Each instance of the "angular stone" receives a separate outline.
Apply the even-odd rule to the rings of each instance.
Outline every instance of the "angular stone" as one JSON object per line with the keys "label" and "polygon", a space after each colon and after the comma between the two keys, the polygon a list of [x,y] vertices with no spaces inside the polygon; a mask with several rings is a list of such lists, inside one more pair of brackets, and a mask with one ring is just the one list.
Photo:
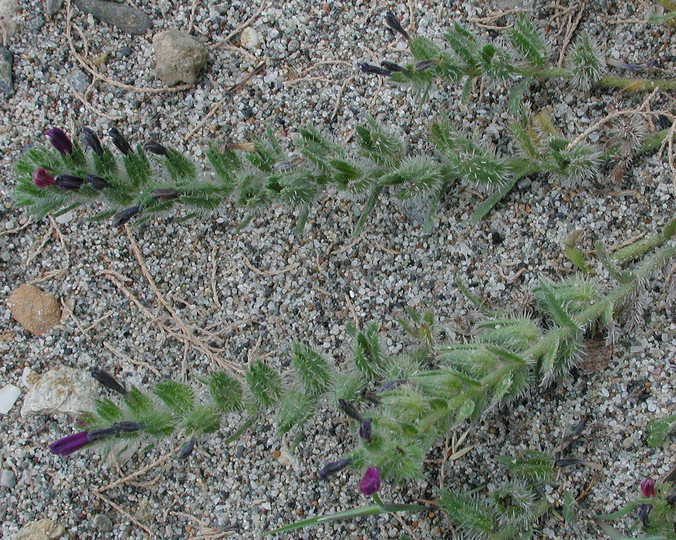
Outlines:
{"label": "angular stone", "polygon": [[146,33],[152,26],[152,22],[148,15],[139,9],[125,5],[103,0],[73,0],[78,8],[87,13],[102,21],[117,27],[125,33],[138,35]]}
{"label": "angular stone", "polygon": [[0,45],[0,93],[4,93],[5,95],[10,96],[14,94],[13,83],[13,74],[12,70],[13,64],[13,54],[5,47]]}
{"label": "angular stone", "polygon": [[0,486],[5,488],[12,489],[16,484],[16,477],[15,473],[11,470],[7,469],[3,469],[0,475]]}
{"label": "angular stone", "polygon": [[99,530],[105,532],[109,532],[113,530],[113,523],[111,519],[107,515],[103,514],[96,514],[92,520],[95,527]]}
{"label": "angular stone", "polygon": [[14,540],[53,540],[59,538],[64,535],[65,529],[63,526],[48,519],[43,519],[26,523],[17,534]]}
{"label": "angular stone", "polygon": [[22,406],[21,415],[23,417],[34,415],[63,413],[75,416],[83,410],[91,410],[94,405],[94,397],[98,389],[96,381],[87,372],[68,367],[61,366],[53,369],[44,374],[27,393]]}
{"label": "angular stone", "polygon": [[13,318],[18,322],[27,330],[36,335],[41,335],[47,332],[59,323],[61,315],[61,309],[57,298],[44,292],[32,285],[28,284],[24,284],[12,293],[8,300]]}
{"label": "angular stone", "polygon": [[11,384],[6,384],[0,391],[0,414],[6,414],[10,411],[14,404],[17,400],[21,393],[20,389],[16,386]]}
{"label": "angular stone", "polygon": [[199,71],[205,66],[208,60],[208,52],[205,46],[187,33],[177,30],[169,30],[156,34],[153,38],[153,48],[156,58],[156,73],[163,83],[169,86],[177,84],[182,82],[192,84],[196,82]]}

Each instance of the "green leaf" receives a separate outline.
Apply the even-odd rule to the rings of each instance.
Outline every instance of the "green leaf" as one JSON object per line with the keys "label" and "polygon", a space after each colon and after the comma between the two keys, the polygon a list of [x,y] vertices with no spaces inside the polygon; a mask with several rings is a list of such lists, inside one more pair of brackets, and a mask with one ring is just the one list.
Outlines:
{"label": "green leaf", "polygon": [[234,152],[228,149],[221,151],[213,142],[209,147],[206,153],[208,159],[214,170],[222,182],[227,185],[233,185],[236,181],[236,172],[241,168],[242,163],[238,155]]}
{"label": "green leaf", "polygon": [[163,162],[170,176],[174,181],[187,180],[194,180],[197,172],[194,164],[190,160],[174,149],[168,148],[167,153]]}
{"label": "green leaf", "polygon": [[278,405],[278,415],[277,423],[280,437],[287,433],[296,426],[301,426],[313,416],[315,408],[313,400],[307,395],[301,392],[292,390],[285,392]]}
{"label": "green leaf", "polygon": [[154,407],[153,403],[150,397],[142,392],[133,385],[130,390],[125,394],[124,399],[125,403],[134,414],[139,417],[153,411]]}
{"label": "green leaf", "polygon": [[208,385],[211,396],[220,411],[225,412],[232,412],[241,410],[243,407],[242,388],[240,383],[236,380],[223,372],[212,372],[208,380]]}
{"label": "green leaf", "polygon": [[139,187],[148,183],[151,179],[152,173],[149,161],[141,145],[138,145],[135,152],[130,153],[122,158],[131,185],[135,187]]}
{"label": "green leaf", "polygon": [[514,28],[510,30],[509,35],[511,44],[524,58],[533,68],[542,68],[547,65],[548,51],[545,42],[530,19],[521,13],[518,17],[515,23]]}
{"label": "green leaf", "polygon": [[515,175],[513,178],[497,188],[497,190],[485,200],[476,207],[471,216],[470,221],[472,224],[476,224],[482,219],[504,198],[505,198],[518,182],[520,178]]}
{"label": "green leaf", "polygon": [[366,157],[374,161],[378,165],[386,167],[394,167],[401,161],[405,154],[405,148],[404,144],[399,137],[387,131],[380,125],[373,120],[369,120],[368,125],[357,126],[355,129],[358,138],[357,142],[360,148],[360,153]]}
{"label": "green leaf", "polygon": [[194,392],[188,385],[169,380],[164,380],[157,384],[154,392],[169,408],[173,412],[178,415],[182,416],[188,413],[194,406]]}
{"label": "green leaf", "polygon": [[381,374],[384,366],[384,359],[380,351],[380,346],[377,334],[377,326],[373,323],[367,327],[366,331],[356,335],[356,341],[353,361],[357,368],[370,380],[375,378]]}
{"label": "green leaf", "polygon": [[326,360],[320,355],[307,346],[296,343],[294,346],[294,355],[292,359],[292,363],[296,371],[307,394],[311,396],[317,396],[327,391],[331,385],[332,375],[330,366]]}
{"label": "green leaf", "polygon": [[275,370],[271,368],[259,360],[252,364],[247,370],[245,374],[246,379],[257,406],[266,408],[277,402],[282,393],[282,382],[281,375]]}
{"label": "green leaf", "polygon": [[124,415],[120,407],[109,399],[105,398],[106,399],[99,399],[95,400],[96,414],[105,422],[111,424],[123,420]]}
{"label": "green leaf", "polygon": [[183,423],[188,430],[192,430],[197,434],[216,432],[219,428],[221,415],[219,411],[212,407],[204,405],[199,405],[194,407],[184,419]]}

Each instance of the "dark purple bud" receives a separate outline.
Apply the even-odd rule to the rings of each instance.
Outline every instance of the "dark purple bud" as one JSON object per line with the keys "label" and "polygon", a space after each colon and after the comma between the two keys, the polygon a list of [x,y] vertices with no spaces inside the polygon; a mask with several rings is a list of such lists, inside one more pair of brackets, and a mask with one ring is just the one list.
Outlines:
{"label": "dark purple bud", "polygon": [[87,185],[96,190],[102,190],[110,187],[110,183],[103,178],[92,174],[88,173],[86,177],[86,181]]}
{"label": "dark purple bud", "polygon": [[640,490],[644,497],[650,498],[655,496],[655,483],[654,479],[650,478],[645,478],[642,482],[640,486]]}
{"label": "dark purple bud", "polygon": [[322,480],[326,480],[328,476],[332,475],[342,470],[351,464],[354,461],[351,459],[344,459],[337,461],[328,463],[319,471],[318,475]]}
{"label": "dark purple bud", "polygon": [[673,506],[676,505],[676,492],[674,492],[667,496],[666,501],[669,506]]}
{"label": "dark purple bud", "polygon": [[439,61],[435,59],[427,59],[429,60],[424,60],[420,61],[415,64],[414,68],[416,72],[421,72],[426,70],[435,66],[439,63]]}
{"label": "dark purple bud", "polygon": [[405,68],[395,63],[387,61],[381,61],[381,66],[385,69],[391,72],[403,72],[407,71]]}
{"label": "dark purple bud", "polygon": [[93,442],[97,441],[113,436],[118,435],[119,431],[114,425],[113,427],[100,429],[95,429],[88,432],[88,438],[89,442]]}
{"label": "dark purple bud", "polygon": [[656,122],[657,126],[660,130],[667,129],[672,126],[672,121],[667,116],[663,114],[659,114],[656,118]]}
{"label": "dark purple bud", "polygon": [[374,74],[384,76],[390,76],[392,71],[367,63],[359,63],[358,65],[363,73]]}
{"label": "dark purple bud", "polygon": [[89,431],[82,431],[60,439],[49,445],[49,449],[52,453],[63,456],[67,456],[84,447],[90,442],[89,437]]}
{"label": "dark purple bud", "polygon": [[48,173],[45,169],[36,169],[33,173],[33,182],[37,187],[44,188],[55,184],[55,178]]}
{"label": "dark purple bud", "polygon": [[120,152],[126,156],[133,152],[131,147],[128,142],[118,129],[114,127],[111,127],[108,132],[109,136],[112,138],[113,144],[117,147]]}
{"label": "dark purple bud", "polygon": [[144,150],[153,154],[164,156],[166,156],[168,152],[167,148],[160,144],[154,141],[147,141],[143,146]]}
{"label": "dark purple bud", "polygon": [[71,191],[79,190],[84,182],[82,178],[70,175],[64,175],[59,175],[55,177],[55,185],[62,190]]}
{"label": "dark purple bud", "polygon": [[112,226],[116,228],[120,227],[127,223],[131,218],[141,211],[141,206],[134,206],[123,210],[117,214],[113,222]]}
{"label": "dark purple bud", "polygon": [[87,127],[83,127],[82,132],[83,138],[87,146],[89,146],[92,150],[95,153],[99,156],[102,156],[104,152],[100,142],[99,138],[93,130]]}
{"label": "dark purple bud", "polygon": [[386,381],[378,388],[378,392],[384,392],[392,389],[397,387],[402,384],[407,384],[412,381],[409,379],[396,379],[394,380]]}
{"label": "dark purple bud", "polygon": [[652,510],[653,506],[649,504],[643,503],[636,507],[637,514],[642,523],[644,527],[649,527],[649,515]]}
{"label": "dark purple bud", "polygon": [[145,424],[137,422],[127,421],[117,422],[112,426],[119,433],[132,433],[146,429],[147,427]]}
{"label": "dark purple bud", "polygon": [[367,496],[373,495],[375,493],[379,490],[381,485],[380,478],[380,473],[378,469],[374,467],[368,467],[360,483],[359,490],[360,488],[361,493]]}
{"label": "dark purple bud", "polygon": [[375,393],[371,391],[365,389],[361,391],[361,396],[366,400],[373,404],[378,405],[382,402],[379,396]]}
{"label": "dark purple bud", "polygon": [[94,378],[102,385],[110,389],[123,395],[125,395],[127,392],[126,388],[122,385],[111,375],[105,371],[95,367],[90,370],[90,375]]}
{"label": "dark purple bud", "polygon": [[151,192],[150,195],[153,198],[161,201],[165,201],[173,199],[178,198],[179,194],[177,190],[169,188],[159,188],[161,189],[156,189]]}
{"label": "dark purple bud", "polygon": [[372,426],[373,418],[367,418],[362,420],[359,430],[359,435],[361,439],[371,443],[372,437]]}
{"label": "dark purple bud", "polygon": [[193,451],[196,440],[195,437],[193,437],[185,443],[180,450],[179,455],[179,459],[186,459],[190,456]]}
{"label": "dark purple bud", "polygon": [[386,23],[392,30],[401,34],[406,40],[410,41],[410,37],[408,33],[404,29],[401,24],[397,16],[393,12],[389,11],[386,14]]}
{"label": "dark purple bud", "polygon": [[349,402],[341,398],[339,402],[340,407],[347,416],[361,423],[362,419],[360,414],[354,406]]}
{"label": "dark purple bud", "polygon": [[54,127],[46,131],[45,134],[52,144],[57,151],[64,155],[68,155],[72,154],[73,150],[73,144],[64,131],[59,128]]}

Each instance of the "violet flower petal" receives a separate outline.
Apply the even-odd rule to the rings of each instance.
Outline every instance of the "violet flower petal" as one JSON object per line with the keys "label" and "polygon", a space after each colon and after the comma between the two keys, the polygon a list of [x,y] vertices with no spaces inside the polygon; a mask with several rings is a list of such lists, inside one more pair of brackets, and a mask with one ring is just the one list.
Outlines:
{"label": "violet flower petal", "polygon": [[380,478],[380,473],[378,469],[374,467],[368,467],[360,483],[359,488],[362,494],[367,496],[371,496],[379,490],[381,485]]}
{"label": "violet flower petal", "polygon": [[73,151],[73,144],[64,131],[57,127],[53,127],[45,132],[45,134],[51,143],[57,151],[64,155],[71,155]]}
{"label": "violet flower petal", "polygon": [[60,439],[49,445],[49,449],[52,453],[63,456],[69,455],[84,447],[91,442],[89,438],[89,431],[82,431]]}
{"label": "violet flower petal", "polygon": [[41,188],[45,188],[55,184],[55,178],[48,173],[46,169],[40,168],[42,169],[36,169],[33,173],[33,181],[35,185]]}

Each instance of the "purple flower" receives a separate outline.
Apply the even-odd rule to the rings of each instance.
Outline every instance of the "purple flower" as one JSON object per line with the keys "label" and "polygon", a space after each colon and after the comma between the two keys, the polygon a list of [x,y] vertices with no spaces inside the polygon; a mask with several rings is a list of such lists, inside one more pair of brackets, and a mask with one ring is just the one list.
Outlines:
{"label": "purple flower", "polygon": [[326,480],[329,476],[338,472],[345,468],[351,464],[353,460],[351,459],[344,459],[337,461],[328,463],[319,471],[318,475],[322,480]]}
{"label": "purple flower", "polygon": [[377,492],[380,488],[381,483],[380,480],[380,473],[378,469],[374,467],[368,467],[360,483],[359,489],[365,496],[370,496]]}
{"label": "purple flower", "polygon": [[55,178],[48,173],[45,169],[36,169],[33,173],[33,182],[37,187],[44,188],[55,184]]}
{"label": "purple flower", "polygon": [[49,445],[50,452],[62,456],[66,456],[71,454],[84,447],[91,442],[89,436],[89,431],[82,431],[60,439]]}
{"label": "purple flower", "polygon": [[645,478],[642,482],[640,486],[640,490],[644,497],[650,498],[655,496],[655,483],[654,479],[650,478]]}
{"label": "purple flower", "polygon": [[71,155],[73,151],[73,144],[64,131],[57,127],[53,127],[45,132],[45,134],[52,144],[57,151],[64,155]]}

